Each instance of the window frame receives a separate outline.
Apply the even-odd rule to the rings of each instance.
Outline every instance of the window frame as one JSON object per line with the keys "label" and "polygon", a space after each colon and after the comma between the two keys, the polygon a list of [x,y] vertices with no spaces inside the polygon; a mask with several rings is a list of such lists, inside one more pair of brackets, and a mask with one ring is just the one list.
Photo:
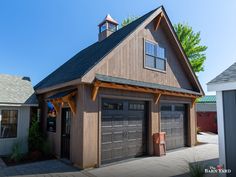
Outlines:
{"label": "window frame", "polygon": [[[166,48],[164,47],[160,44],[154,41],[152,41],[148,39],[145,39],[144,37],[144,43],[143,41],[144,47],[144,51],[143,55],[144,57],[143,62],[144,68],[150,70],[159,72],[164,73],[166,73],[167,69],[167,63],[168,61],[166,55]],[[146,54],[146,42],[150,43],[156,46],[158,46],[159,46],[164,49],[165,53],[165,58],[161,58],[156,56],[152,56],[153,55]],[[154,59],[155,67],[152,67],[146,66],[146,55],[150,56],[150,57],[154,57]],[[161,60],[165,61],[165,68],[164,70],[156,68],[157,64],[156,66],[156,62],[157,60]],[[156,47],[155,47],[154,51],[155,50],[156,53]]]}
{"label": "window frame", "polygon": [[[6,139],[17,139],[19,135],[19,121],[21,113],[19,108],[5,107],[4,108],[0,108],[0,118],[2,121],[2,111],[17,111],[17,121],[16,128],[17,128],[16,132],[16,136],[12,137],[0,137],[0,141]],[[0,123],[0,132],[1,130],[1,121]]]}

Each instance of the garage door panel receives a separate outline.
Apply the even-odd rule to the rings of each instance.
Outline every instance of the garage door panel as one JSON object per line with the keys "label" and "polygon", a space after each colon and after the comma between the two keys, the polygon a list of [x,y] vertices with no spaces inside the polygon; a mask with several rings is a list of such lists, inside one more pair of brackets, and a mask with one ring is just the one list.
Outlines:
{"label": "garage door panel", "polygon": [[116,132],[112,134],[112,142],[122,142],[123,140],[123,133],[124,135],[123,131],[121,132]]}
{"label": "garage door panel", "polygon": [[112,142],[112,133],[103,133],[102,135],[103,143],[108,143]]}
{"label": "garage door panel", "polygon": [[161,131],[166,132],[166,144],[167,150],[183,147],[185,144],[185,137],[186,139],[185,130],[185,126],[184,128],[185,122],[185,105],[183,104],[162,104],[161,107]]}
{"label": "garage door panel", "polygon": [[[120,160],[141,155],[146,151],[146,125],[145,102],[136,101],[118,100],[119,101],[114,100],[105,99],[102,104],[106,103],[105,107],[106,109],[102,111],[102,115],[101,132],[102,136],[101,138],[102,142],[101,149],[101,154],[102,152],[101,158],[102,164]],[[117,110],[118,106],[121,109],[123,110]],[[119,106],[116,104],[119,103]]]}
{"label": "garage door panel", "polygon": [[102,153],[101,158],[105,161],[112,159],[112,150],[103,150]]}

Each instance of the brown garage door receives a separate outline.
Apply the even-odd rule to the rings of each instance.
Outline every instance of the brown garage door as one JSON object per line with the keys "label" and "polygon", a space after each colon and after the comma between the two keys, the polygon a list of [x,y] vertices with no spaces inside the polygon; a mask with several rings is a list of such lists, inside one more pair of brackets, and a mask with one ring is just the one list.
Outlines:
{"label": "brown garage door", "polygon": [[102,100],[101,137],[101,164],[109,163],[125,159],[139,156],[145,154],[146,150],[146,103],[142,101],[117,100],[108,99],[104,99]]}
{"label": "brown garage door", "polygon": [[186,143],[187,133],[187,128],[186,123],[187,125],[186,112],[186,106],[183,104],[161,104],[161,131],[166,132],[166,146],[167,150],[175,149],[177,148],[184,147]]}

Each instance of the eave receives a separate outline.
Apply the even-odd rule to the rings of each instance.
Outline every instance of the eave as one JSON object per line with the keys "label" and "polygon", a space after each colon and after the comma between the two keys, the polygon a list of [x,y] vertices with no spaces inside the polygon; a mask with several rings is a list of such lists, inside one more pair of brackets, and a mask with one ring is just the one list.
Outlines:
{"label": "eave", "polygon": [[154,94],[154,98],[155,98],[154,102],[157,104],[159,100],[162,95],[180,97],[190,98],[194,100],[194,101],[198,98],[202,96],[202,94],[200,93],[184,89],[174,87],[166,86],[158,85],[160,84],[151,83],[136,81],[120,78],[108,76],[100,75],[96,75],[95,81],[93,83],[93,88],[92,95],[91,97],[93,101],[95,101],[100,88],[105,88],[122,90],[138,92]]}

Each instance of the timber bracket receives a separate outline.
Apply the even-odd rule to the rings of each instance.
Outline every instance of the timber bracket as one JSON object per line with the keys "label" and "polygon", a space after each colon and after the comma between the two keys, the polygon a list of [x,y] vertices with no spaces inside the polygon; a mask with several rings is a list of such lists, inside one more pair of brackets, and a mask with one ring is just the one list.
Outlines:
{"label": "timber bracket", "polygon": [[68,104],[73,114],[76,114],[76,100],[74,98],[75,94],[76,96],[76,91],[73,91],[73,92],[63,96],[55,98],[49,98],[48,101],[50,101],[52,104],[54,108],[57,113],[60,111],[60,105],[59,105],[60,103],[62,107],[65,103],[69,103]]}
{"label": "timber bracket", "polygon": [[161,20],[164,16],[163,12],[161,12],[161,14],[157,17],[156,18],[156,23],[154,28],[156,32],[157,28],[158,29],[161,22]]}

